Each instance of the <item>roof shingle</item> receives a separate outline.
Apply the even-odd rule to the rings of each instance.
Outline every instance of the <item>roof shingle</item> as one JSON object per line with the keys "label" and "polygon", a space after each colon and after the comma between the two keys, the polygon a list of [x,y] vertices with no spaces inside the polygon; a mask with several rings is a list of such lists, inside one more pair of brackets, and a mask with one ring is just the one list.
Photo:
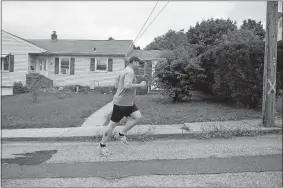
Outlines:
{"label": "roof shingle", "polygon": [[[52,53],[63,54],[89,54],[93,55],[97,54],[118,55],[125,55],[130,46],[132,42],[132,40],[66,40],[60,39],[56,40],[46,39],[29,39],[30,42]],[[95,50],[94,52],[94,48],[96,48]]]}
{"label": "roof shingle", "polygon": [[141,59],[150,59],[163,58],[163,53],[164,55],[165,51],[157,50],[134,50],[129,54],[130,58],[132,56],[136,56],[140,58]]}

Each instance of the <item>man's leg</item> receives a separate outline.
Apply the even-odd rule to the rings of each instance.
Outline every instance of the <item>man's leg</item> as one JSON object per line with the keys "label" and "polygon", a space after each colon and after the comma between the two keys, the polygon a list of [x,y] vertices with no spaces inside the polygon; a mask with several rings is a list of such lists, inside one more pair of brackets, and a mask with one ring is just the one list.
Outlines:
{"label": "man's leg", "polygon": [[129,119],[128,120],[126,124],[121,130],[119,133],[119,138],[121,142],[125,145],[128,145],[127,139],[126,138],[125,133],[135,126],[141,119],[142,116],[141,115],[140,111],[135,111],[131,114],[131,118]]}
{"label": "man's leg", "polygon": [[102,126],[104,126],[108,125],[110,119],[113,111],[113,103],[109,103],[105,108],[106,108],[104,111],[103,117],[103,121]]}
{"label": "man's leg", "polygon": [[106,127],[104,128],[101,142],[100,143],[101,154],[106,155],[110,154],[109,153],[109,151],[106,147],[106,143],[111,135],[113,130],[121,119],[122,119],[123,115],[123,108],[122,110],[120,106],[114,105],[113,108],[113,110],[110,121]]}
{"label": "man's leg", "polygon": [[108,125],[109,121],[111,118],[111,116],[113,112],[113,103],[111,107],[109,105],[109,108],[107,108],[103,117],[103,122],[104,122],[102,126],[104,126]]}
{"label": "man's leg", "polygon": [[101,155],[107,156],[108,154],[109,156],[109,151],[107,147],[106,148],[106,144],[109,138],[112,134],[113,129],[116,127],[117,123],[116,123],[112,121],[110,121],[108,125],[107,125],[103,131],[102,139],[100,143],[100,149]]}
{"label": "man's leg", "polygon": [[110,121],[106,127],[105,128],[103,132],[101,143],[103,145],[105,145],[109,138],[112,134],[113,129],[116,127],[117,123],[110,120]]}
{"label": "man's leg", "polygon": [[123,135],[129,131],[131,129],[141,120],[142,116],[140,111],[138,111],[140,110],[136,111],[131,114],[131,118],[129,118],[125,126],[121,129],[120,133]]}

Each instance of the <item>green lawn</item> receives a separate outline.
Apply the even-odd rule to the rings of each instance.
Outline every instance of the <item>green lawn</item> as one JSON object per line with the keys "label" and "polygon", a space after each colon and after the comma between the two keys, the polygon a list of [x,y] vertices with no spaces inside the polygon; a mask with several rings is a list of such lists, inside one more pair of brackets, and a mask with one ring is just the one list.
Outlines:
{"label": "green lawn", "polygon": [[143,121],[139,124],[176,124],[190,122],[213,121],[232,120],[236,120],[257,118],[261,118],[261,110],[254,111],[256,110],[234,108],[228,105],[222,104],[218,102],[211,100],[206,101],[202,100],[192,100],[191,102],[187,102],[179,104],[173,104],[172,102],[164,100],[163,96],[155,94],[145,95],[137,96],[136,103],[138,107],[141,111],[143,115]]}
{"label": "green lawn", "polygon": [[[84,119],[112,100],[113,95],[105,95],[98,93],[80,94],[72,93],[71,97],[60,99],[53,94],[47,93],[40,93],[38,99],[38,103],[33,103],[31,94],[26,94],[14,96],[6,96],[2,97],[2,129],[33,128],[53,128],[74,127],[81,126],[84,121]],[[215,121],[228,120],[235,120],[257,118],[261,118],[261,110],[256,110],[234,108],[211,99],[204,99],[199,97],[193,96],[193,100],[189,102],[174,104],[168,100],[165,100],[164,97],[158,94],[149,94],[147,95],[138,95],[136,99],[136,103],[143,115],[143,119],[139,124],[178,124],[188,122]],[[282,98],[277,103],[276,107],[280,115],[282,115]]]}
{"label": "green lawn", "polygon": [[49,93],[39,93],[38,99],[38,103],[33,103],[31,94],[25,94],[14,96],[2,96],[2,129],[30,128],[52,128],[75,127],[79,126],[83,123],[84,119],[97,110],[112,100],[112,95],[105,95],[97,93],[81,94],[72,93],[71,97],[60,99],[53,94]]}

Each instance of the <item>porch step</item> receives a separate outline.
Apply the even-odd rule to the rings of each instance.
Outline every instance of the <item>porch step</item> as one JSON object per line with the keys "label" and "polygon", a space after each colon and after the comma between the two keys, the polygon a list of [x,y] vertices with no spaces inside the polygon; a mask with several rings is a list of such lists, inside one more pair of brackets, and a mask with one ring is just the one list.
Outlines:
{"label": "porch step", "polygon": [[53,80],[50,79],[43,75],[36,73],[31,73],[26,75],[26,85],[29,86],[35,82],[37,83],[37,86],[35,87],[44,87],[48,88],[53,86]]}

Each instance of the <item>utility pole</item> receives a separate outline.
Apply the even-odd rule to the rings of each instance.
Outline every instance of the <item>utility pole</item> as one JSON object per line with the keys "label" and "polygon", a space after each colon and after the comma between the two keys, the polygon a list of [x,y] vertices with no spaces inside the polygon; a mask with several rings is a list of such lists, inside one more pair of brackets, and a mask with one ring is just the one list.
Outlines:
{"label": "utility pole", "polygon": [[274,125],[275,113],[274,114],[275,108],[276,86],[276,77],[277,55],[277,43],[278,21],[278,1],[267,1],[266,27],[265,48],[264,64],[263,87],[263,99],[262,106],[263,126],[270,127]]}
{"label": "utility pole", "polygon": [[[278,41],[283,40],[283,0],[279,0],[278,3],[278,12],[281,13],[281,19],[280,17],[281,21],[281,22],[282,23],[278,22],[278,27],[281,27],[279,28],[278,29],[279,34],[278,32],[278,34],[279,38],[277,39]],[[280,21],[279,19],[278,21]]]}

